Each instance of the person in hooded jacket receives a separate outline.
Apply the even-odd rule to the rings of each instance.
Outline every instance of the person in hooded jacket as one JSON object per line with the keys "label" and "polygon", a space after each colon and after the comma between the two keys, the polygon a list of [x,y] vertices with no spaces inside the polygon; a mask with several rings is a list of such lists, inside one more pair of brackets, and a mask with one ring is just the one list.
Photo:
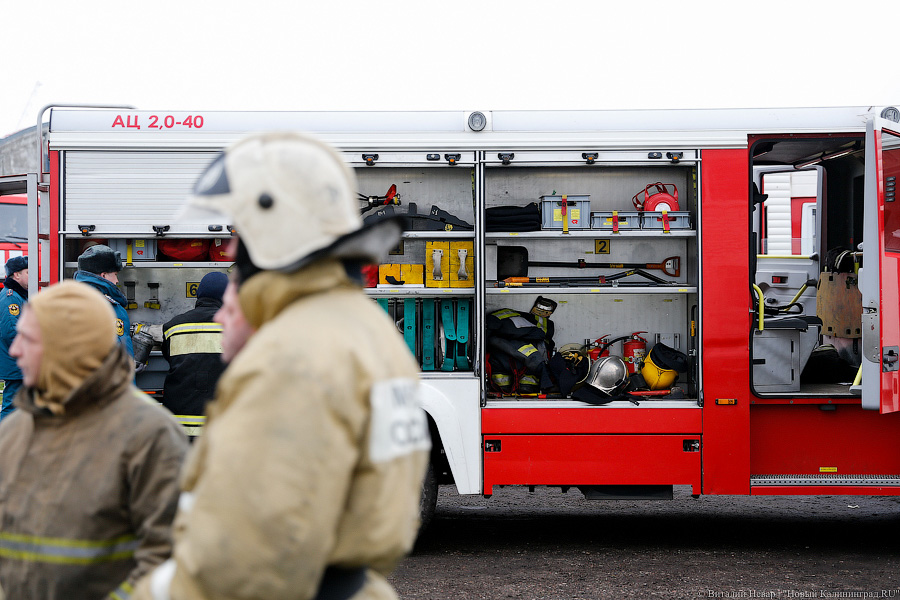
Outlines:
{"label": "person in hooded jacket", "polygon": [[169,366],[164,383],[162,404],[176,415],[192,416],[203,415],[206,403],[213,397],[216,384],[225,367],[222,357],[222,325],[213,321],[213,317],[222,306],[222,300],[229,277],[221,272],[209,272],[201,280],[197,289],[197,300],[194,308],[173,318],[163,325],[163,341],[161,351]]}
{"label": "person in hooded jacket", "polygon": [[14,358],[9,355],[9,348],[16,335],[16,326],[22,310],[28,298],[27,282],[28,278],[28,261],[26,256],[17,256],[9,259],[5,264],[7,275],[4,284],[4,289],[0,290],[0,377],[4,382],[2,405],[0,412],[0,421],[6,417],[15,410],[13,403],[14,398],[22,383],[22,374],[16,363]]}
{"label": "person in hooded jacket", "polygon": [[123,292],[117,287],[118,281],[118,273],[123,269],[121,254],[102,244],[96,244],[87,248],[78,258],[78,269],[74,275],[74,279],[88,284],[100,292],[113,307],[115,314],[114,320],[119,343],[123,345],[130,356],[134,357],[130,320],[126,309],[127,300]]}
{"label": "person in hooded jacket", "polygon": [[8,598],[19,600],[127,599],[139,577],[168,558],[172,550],[171,526],[178,500],[178,474],[188,447],[187,437],[169,412],[149,400],[132,385],[134,362],[117,340],[111,304],[88,285],[70,280],[51,286],[31,299],[18,323],[18,334],[10,350],[23,371],[23,387],[16,399],[17,410],[0,424],[0,583]]}
{"label": "person in hooded jacket", "polygon": [[394,219],[363,228],[356,202],[356,178],[335,150],[305,135],[286,133],[252,135],[232,147],[202,174],[195,189],[194,206],[227,213],[240,234],[235,264],[240,273],[239,301],[250,327],[257,329],[229,364],[218,384],[215,400],[207,405],[207,423],[184,468],[172,558],[139,582],[132,597],[137,600],[294,600],[315,598],[392,599],[398,597],[384,577],[412,547],[418,529],[420,496],[430,448],[427,419],[419,403],[418,365],[388,315],[366,295],[360,284],[361,265],[383,257],[399,240],[400,226]]}

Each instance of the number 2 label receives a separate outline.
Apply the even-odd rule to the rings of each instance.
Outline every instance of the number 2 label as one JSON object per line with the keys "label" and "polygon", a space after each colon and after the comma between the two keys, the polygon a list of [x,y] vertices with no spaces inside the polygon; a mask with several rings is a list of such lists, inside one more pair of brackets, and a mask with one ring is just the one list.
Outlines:
{"label": "number 2 label", "polygon": [[610,254],[610,240],[606,239],[596,239],[595,242],[595,254]]}

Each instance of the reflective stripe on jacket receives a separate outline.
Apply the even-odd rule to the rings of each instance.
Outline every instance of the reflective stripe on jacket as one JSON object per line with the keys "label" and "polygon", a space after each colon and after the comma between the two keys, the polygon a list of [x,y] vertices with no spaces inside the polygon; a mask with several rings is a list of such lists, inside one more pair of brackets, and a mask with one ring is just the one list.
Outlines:
{"label": "reflective stripe on jacket", "polygon": [[203,427],[205,424],[205,416],[183,415],[174,415],[175,419],[181,424],[186,435],[193,438],[202,434]]}
{"label": "reflective stripe on jacket", "polygon": [[195,308],[173,318],[163,325],[163,343],[160,350],[169,365],[164,384],[162,403],[176,416],[204,415],[206,403],[213,397],[216,385],[225,367],[221,360],[222,344],[222,326],[212,320],[222,301],[208,298],[199,298]]}
{"label": "reflective stripe on jacket", "polygon": [[49,538],[0,532],[0,557],[33,562],[41,562],[63,564],[90,564],[123,559],[132,559],[139,540],[133,534],[114,539],[102,541],[60,538]]}
{"label": "reflective stripe on jacket", "polygon": [[165,331],[165,339],[170,341],[170,356],[175,356],[195,353],[212,354],[222,354],[222,325],[217,323],[185,323],[172,327]]}

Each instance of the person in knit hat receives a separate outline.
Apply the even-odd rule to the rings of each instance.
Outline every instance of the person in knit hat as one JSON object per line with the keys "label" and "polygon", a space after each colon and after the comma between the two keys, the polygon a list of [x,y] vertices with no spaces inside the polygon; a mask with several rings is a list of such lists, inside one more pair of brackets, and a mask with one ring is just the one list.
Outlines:
{"label": "person in knit hat", "polygon": [[160,350],[170,365],[165,379],[162,402],[176,416],[194,416],[203,415],[206,403],[213,397],[218,379],[226,366],[222,359],[222,325],[213,321],[213,317],[221,307],[223,295],[229,279],[223,272],[209,272],[202,278],[197,289],[197,300],[194,308],[171,319],[163,325],[163,342]]}
{"label": "person in knit hat", "polygon": [[159,405],[148,401],[133,385],[133,360],[117,341],[113,311],[108,300],[90,286],[69,280],[52,286],[33,297],[23,311],[10,352],[23,372],[23,386],[15,401],[18,409],[0,424],[0,514],[4,515],[0,536],[0,580],[8,599],[128,598],[137,578],[168,558],[172,550],[171,525],[178,501],[178,474],[189,445],[178,422]]}
{"label": "person in knit hat", "polygon": [[27,283],[28,279],[28,259],[24,256],[17,256],[9,259],[5,264],[7,277],[4,281],[4,289],[0,290],[0,377],[4,382],[2,406],[0,413],[0,421],[14,411],[13,400],[22,383],[22,374],[15,361],[9,354],[9,348],[16,335],[16,327],[21,311],[28,299]]}
{"label": "person in knit hat", "polygon": [[95,244],[88,247],[78,258],[78,269],[74,275],[74,279],[85,283],[93,287],[105,297],[114,309],[115,314],[114,319],[119,343],[123,345],[131,356],[134,356],[133,344],[131,336],[131,324],[126,308],[128,302],[125,295],[118,287],[118,274],[123,268],[121,254],[102,244]]}

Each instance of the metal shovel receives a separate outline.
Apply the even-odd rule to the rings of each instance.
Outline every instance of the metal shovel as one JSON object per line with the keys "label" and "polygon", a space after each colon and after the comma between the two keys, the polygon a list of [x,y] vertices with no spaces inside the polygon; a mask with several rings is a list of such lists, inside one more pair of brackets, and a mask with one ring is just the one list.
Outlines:
{"label": "metal shovel", "polygon": [[680,256],[668,257],[657,263],[625,263],[603,262],[588,262],[582,259],[570,262],[554,261],[528,261],[528,249],[522,246],[497,246],[497,279],[502,280],[512,277],[528,277],[528,267],[572,268],[584,269],[589,268],[647,269],[658,270],[671,277],[680,277]]}

